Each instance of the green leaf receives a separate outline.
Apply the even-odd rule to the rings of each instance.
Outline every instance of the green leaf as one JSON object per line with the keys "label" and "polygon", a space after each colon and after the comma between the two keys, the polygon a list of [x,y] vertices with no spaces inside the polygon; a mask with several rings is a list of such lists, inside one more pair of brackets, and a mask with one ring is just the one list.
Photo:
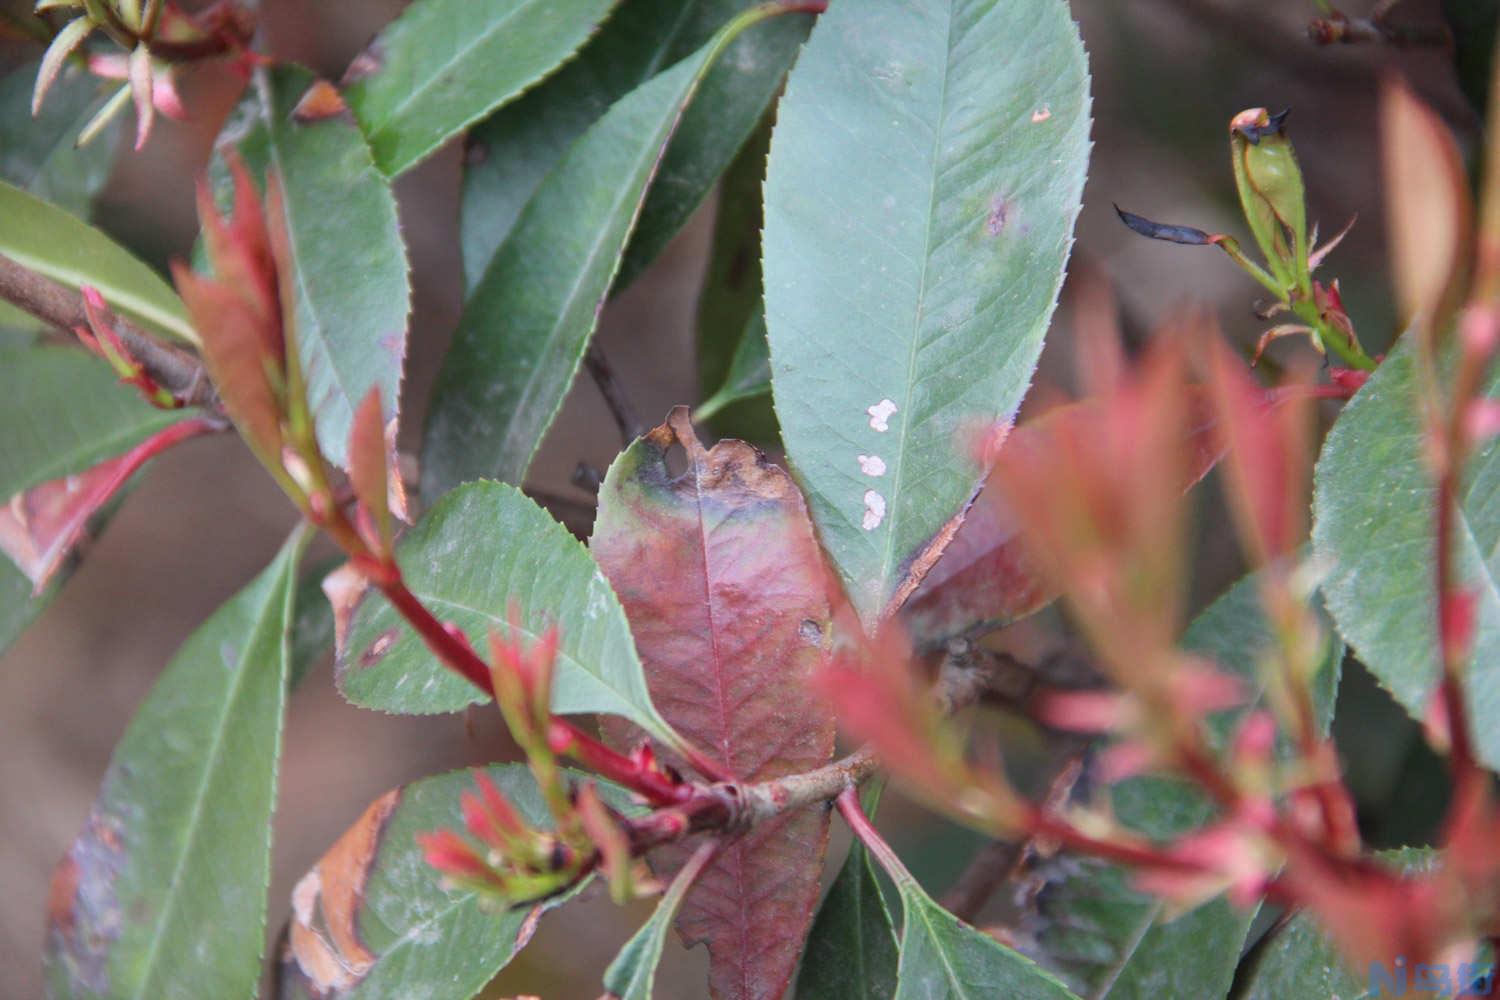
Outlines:
{"label": "green leaf", "polygon": [[0,253],[74,291],[86,284],[96,287],[115,311],[152,329],[195,344],[198,340],[179,298],[155,271],[103,234],[71,214],[5,182],[0,182]]}
{"label": "green leaf", "polygon": [[205,622],[183,645],[135,716],[114,755],[84,830],[56,870],[45,945],[49,996],[131,998],[248,997],[257,986],[263,949],[273,807],[288,663],[287,629],[296,563],[307,535],[299,530],[262,574]]}
{"label": "green leaf", "polygon": [[1088,159],[1089,99],[1085,55],[1065,0],[835,0],[815,28],[780,102],[766,185],[764,248],[765,290],[776,408],[790,460],[804,485],[821,537],[860,615],[869,623],[901,598],[930,544],[974,494],[981,472],[969,457],[974,432],[1012,416],[1027,388],[1061,284]]}
{"label": "green leaf", "polygon": [[[477,482],[451,492],[405,534],[396,555],[410,590],[436,615],[461,627],[478,648],[483,648],[490,629],[508,635],[508,609],[515,607],[529,642],[550,622],[562,631],[552,707],[559,713],[603,712],[620,715],[672,746],[679,741],[652,704],[621,604],[586,550],[566,529],[515,488],[494,482]],[[358,608],[339,662],[339,684],[345,696],[356,705],[401,713],[452,712],[486,699],[475,687],[437,663],[423,644],[382,598],[371,594]]]}
{"label": "green leaf", "polygon": [[[258,73],[219,145],[234,145],[257,176],[274,169],[283,187],[288,238],[294,262],[292,280],[296,295],[296,328],[299,353],[320,446],[329,460],[344,465],[354,411],[372,388],[379,388],[387,420],[397,415],[410,305],[410,287],[407,260],[390,183],[376,168],[359,129],[344,117],[308,118],[295,110],[316,79],[301,67],[285,65]],[[221,162],[216,165],[216,189],[227,208],[228,175]]]}
{"label": "green leaf", "polygon": [[[380,796],[300,881],[292,895],[292,914],[281,948],[275,996],[278,1000],[391,1000],[410,997],[469,998],[476,994],[528,941],[541,914],[571,899],[582,886],[537,905],[495,910],[471,890],[443,888],[439,874],[427,865],[414,835],[461,824],[460,795],[476,786],[473,773],[463,770],[421,779]],[[523,765],[509,764],[486,767],[486,774],[528,822],[549,829],[553,821],[532,777]],[[637,811],[620,788],[601,782],[598,789],[607,803],[625,812]]]}
{"label": "green leaf", "polygon": [[333,653],[335,640],[335,621],[332,605],[322,589],[323,579],[342,564],[343,557],[334,557],[304,568],[299,579],[294,601],[294,616],[290,631],[291,662],[289,672],[289,689],[295,689],[308,671]]}
{"label": "green leaf", "polygon": [[[471,135],[463,192],[462,236],[467,288],[473,289],[540,183],[568,149],[612,104],[665,68],[687,58],[747,4],[746,0],[625,0],[579,54],[545,83],[479,125]],[[654,258],[705,196],[770,102],[808,27],[808,18],[783,18],[741,38],[710,73],[676,131],[614,285],[617,292]]]}
{"label": "green leaf", "polygon": [[[697,419],[715,418],[712,427],[722,435],[756,441],[779,442],[779,431],[770,397],[769,347],[766,343],[761,267],[762,191],[773,123],[768,117],[723,176],[715,217],[712,246],[697,311],[698,385],[706,398],[699,408]],[[765,386],[752,395],[750,390],[763,380]]]}
{"label": "green leaf", "polygon": [[[1128,872],[1114,866],[1085,859],[1045,893],[1038,932],[1039,957],[1083,995],[1121,1000],[1177,996],[1207,999],[1226,996],[1254,913],[1234,908],[1222,896],[1168,922],[1160,922],[1162,903],[1131,888]],[[1209,657],[1259,690],[1257,659],[1276,642],[1261,608],[1254,576],[1243,578],[1193,621],[1183,639],[1185,648]],[[1210,801],[1184,782],[1144,776],[1119,783],[1112,794],[1116,816],[1129,827],[1152,839],[1176,838],[1208,822],[1215,813]],[[1323,728],[1330,725],[1343,650],[1341,644],[1332,641],[1313,694]],[[1216,718],[1214,732],[1219,741],[1227,740],[1244,709]]]}
{"label": "green leaf", "polygon": [[[1323,586],[1331,616],[1361,662],[1414,718],[1421,720],[1438,680],[1434,570],[1436,490],[1424,457],[1424,437],[1411,344],[1405,337],[1344,409],[1325,441],[1314,474],[1314,551],[1329,567]],[[1456,570],[1475,595],[1477,619],[1474,653],[1467,679],[1469,707],[1476,721],[1500,717],[1500,454],[1500,443],[1493,439],[1469,461],[1459,520]],[[1500,767],[1500,727],[1480,724],[1472,728],[1481,760],[1489,767]]]}
{"label": "green leaf", "polygon": [[892,919],[866,848],[856,839],[838,875],[822,903],[807,940],[796,988],[798,1000],[886,1000],[895,993],[898,950]]}
{"label": "green leaf", "polygon": [[694,420],[707,420],[735,403],[766,396],[770,393],[770,360],[763,312],[757,310],[746,325],[737,343],[723,384],[694,411]]}
{"label": "green leaf", "polygon": [[79,349],[50,345],[0,349],[0,427],[5,427],[5,445],[0,450],[0,502],[38,484],[86,470],[102,460],[119,455],[161,429],[193,415],[190,411],[160,411],[143,402],[135,389],[120,384],[105,363]]}
{"label": "green leaf", "polygon": [[1259,945],[1254,957],[1247,966],[1245,985],[1237,994],[1236,1000],[1323,1000],[1334,997],[1357,1000],[1366,996],[1366,981],[1350,972],[1334,944],[1325,937],[1314,919],[1304,913],[1295,917],[1269,940]]}
{"label": "green leaf", "polygon": [[758,7],[735,19],[697,52],[621,99],[569,149],[533,195],[469,300],[439,376],[424,434],[423,494],[434,498],[461,482],[487,475],[519,483],[572,381],[620,263],[620,259],[665,146],[706,72],[741,30],[771,15],[772,8]]}
{"label": "green leaf", "polygon": [[378,167],[391,177],[406,171],[473,122],[515,98],[564,62],[590,35],[613,6],[614,0],[416,0],[385,28],[366,51],[355,59],[346,76],[345,99],[367,135]]}
{"label": "green leaf", "polygon": [[677,913],[695,880],[711,858],[712,847],[704,845],[673,879],[652,915],[621,949],[604,974],[605,997],[600,1000],[652,1000],[654,993],[654,979],[665,941]]}
{"label": "green leaf", "polygon": [[887,866],[902,901],[904,915],[895,1000],[992,1000],[1000,996],[1010,1000],[1076,1000],[1075,996],[1061,981],[1029,959],[955,917],[931,899],[912,876],[898,863]]}
{"label": "green leaf", "polygon": [[80,217],[87,217],[93,199],[110,175],[122,119],[113,120],[104,134],[80,149],[75,144],[79,132],[104,103],[98,79],[79,68],[68,68],[54,84],[39,114],[33,119],[30,108],[31,91],[37,70],[36,63],[28,63],[0,80],[0,178]]}
{"label": "green leaf", "polygon": [[42,595],[32,596],[32,581],[6,558],[0,558],[0,655],[12,644],[47,605],[61,587],[66,570],[61,572]]}

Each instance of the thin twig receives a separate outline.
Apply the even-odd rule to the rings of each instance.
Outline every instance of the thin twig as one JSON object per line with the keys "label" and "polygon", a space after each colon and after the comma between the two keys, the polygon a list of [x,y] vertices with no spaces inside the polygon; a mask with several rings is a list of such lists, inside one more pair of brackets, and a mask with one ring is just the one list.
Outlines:
{"label": "thin twig", "polygon": [[[122,317],[117,317],[115,329],[133,357],[140,362],[152,379],[188,405],[217,409],[216,393],[199,360],[191,354],[162,342]],[[72,329],[88,326],[82,296],[0,253],[0,297],[38,319],[71,335]]]}
{"label": "thin twig", "polygon": [[644,428],[609,362],[597,343],[591,343],[584,357],[584,364],[599,390],[618,428],[624,445],[628,446],[643,434]]}

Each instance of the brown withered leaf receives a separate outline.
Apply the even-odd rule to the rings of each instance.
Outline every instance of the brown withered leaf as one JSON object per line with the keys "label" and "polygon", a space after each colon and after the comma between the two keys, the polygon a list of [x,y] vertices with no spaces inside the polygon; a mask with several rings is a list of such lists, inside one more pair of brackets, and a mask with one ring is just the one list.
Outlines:
{"label": "brown withered leaf", "polygon": [[[592,550],[625,607],[656,706],[677,731],[743,781],[766,780],[820,766],[833,754],[834,719],[805,686],[825,657],[829,617],[824,570],[801,494],[789,476],[746,443],[727,440],[706,451],[694,433],[684,407],[617,458],[602,488]],[[718,1000],[772,1000],[783,995],[797,962],[817,896],[830,819],[827,810],[813,807],[762,825],[727,845],[694,886],[676,923],[687,943],[706,942],[710,955],[710,995]],[[686,858],[686,844],[658,861],[675,868]],[[686,454],[686,468],[674,472],[677,447]],[[610,735],[626,741],[623,728]]]}
{"label": "brown withered leaf", "polygon": [[400,800],[399,788],[377,798],[293,889],[292,916],[286,931],[281,960],[283,980],[298,981],[314,998],[347,992],[366,975],[377,957],[362,942],[356,920],[363,897],[365,883],[379,846],[382,830]]}
{"label": "brown withered leaf", "polygon": [[[1032,614],[1057,598],[1056,590],[1045,581],[1027,552],[1017,521],[1000,490],[987,482],[949,546],[903,610],[903,619],[917,644],[929,646],[971,631],[987,631]],[[1183,489],[1188,490],[1211,471],[1223,454],[1208,397],[1195,391],[1190,398],[1191,420],[1184,432],[1189,455]],[[1102,417],[1097,401],[1083,400],[1061,405],[1016,428],[1001,447],[1026,449],[1028,443],[1065,423],[1083,426]]]}

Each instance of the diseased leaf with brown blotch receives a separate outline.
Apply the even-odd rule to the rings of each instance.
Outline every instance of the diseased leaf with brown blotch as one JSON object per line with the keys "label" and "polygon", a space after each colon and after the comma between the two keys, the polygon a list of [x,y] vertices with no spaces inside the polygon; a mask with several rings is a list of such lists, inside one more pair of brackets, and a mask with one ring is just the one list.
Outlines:
{"label": "diseased leaf with brown blotch", "polygon": [[[915,643],[926,648],[971,631],[989,631],[1034,613],[1057,599],[1058,593],[1042,576],[1029,556],[1016,519],[998,488],[988,482],[968,511],[954,538],[903,610],[903,617]],[[1223,454],[1208,398],[1195,392],[1191,398],[1193,419],[1187,432],[1189,455],[1184,491],[1208,474]],[[1001,448],[1020,445],[1064,421],[1081,423],[1101,419],[1098,404],[1090,399],[1060,406],[1016,428]]]}
{"label": "diseased leaf with brown blotch", "polygon": [[[397,997],[469,997],[475,995],[531,939],[541,914],[571,899],[584,884],[539,904],[507,908],[486,907],[473,890],[443,887],[441,874],[426,863],[415,835],[460,823],[460,795],[474,787],[474,773],[465,769],[418,780],[379,796],[297,884],[291,895],[291,915],[278,946],[274,997],[280,1000],[386,1000]],[[484,772],[528,823],[550,829],[551,819],[533,778],[523,764],[490,765]],[[598,791],[613,808],[636,813],[623,789],[604,783]]]}
{"label": "diseased leaf with brown blotch", "polygon": [[[744,781],[766,780],[820,766],[833,754],[834,721],[824,706],[803,687],[823,659],[829,620],[825,574],[802,498],[790,477],[745,442],[725,441],[706,451],[692,431],[686,408],[680,408],[616,459],[603,485],[591,549],[625,607],[655,704],[677,731]],[[728,844],[698,880],[676,923],[687,943],[707,942],[710,955],[710,995],[717,1000],[774,1000],[786,990],[812,916],[828,836],[828,811],[814,807],[762,825]],[[680,446],[687,456],[686,470],[676,474],[668,456]],[[675,868],[685,857],[686,845],[661,860]]]}

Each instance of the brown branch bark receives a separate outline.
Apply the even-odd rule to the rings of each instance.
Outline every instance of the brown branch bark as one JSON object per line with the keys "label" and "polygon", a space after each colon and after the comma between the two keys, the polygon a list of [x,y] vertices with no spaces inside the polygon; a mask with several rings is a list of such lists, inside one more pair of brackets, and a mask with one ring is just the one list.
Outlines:
{"label": "brown branch bark", "polygon": [[[217,395],[199,360],[192,354],[162,342],[121,316],[114,328],[134,358],[140,362],[152,379],[189,405],[218,409]],[[77,293],[26,267],[8,256],[0,254],[0,298],[69,335],[74,328],[87,326],[82,297]]]}

